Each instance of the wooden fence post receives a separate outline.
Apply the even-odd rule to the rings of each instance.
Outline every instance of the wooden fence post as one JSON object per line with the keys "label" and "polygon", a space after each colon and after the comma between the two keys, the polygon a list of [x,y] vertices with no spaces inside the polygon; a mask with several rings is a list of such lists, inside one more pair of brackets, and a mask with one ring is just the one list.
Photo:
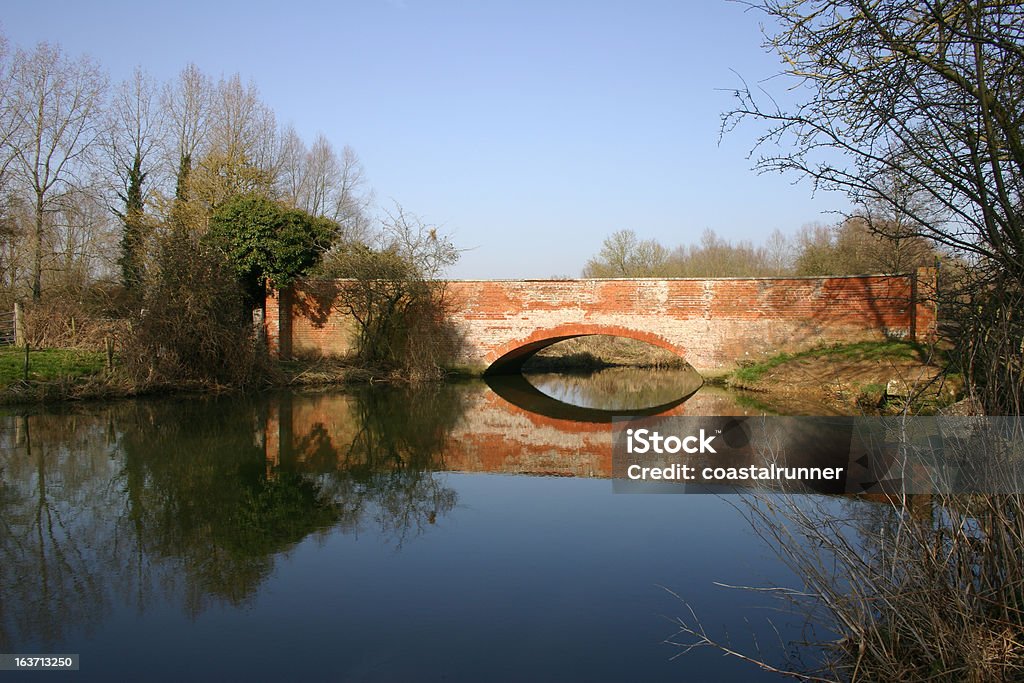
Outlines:
{"label": "wooden fence post", "polygon": [[22,305],[19,301],[14,304],[14,320],[15,346],[21,346],[26,344],[26,337],[24,315],[24,310]]}

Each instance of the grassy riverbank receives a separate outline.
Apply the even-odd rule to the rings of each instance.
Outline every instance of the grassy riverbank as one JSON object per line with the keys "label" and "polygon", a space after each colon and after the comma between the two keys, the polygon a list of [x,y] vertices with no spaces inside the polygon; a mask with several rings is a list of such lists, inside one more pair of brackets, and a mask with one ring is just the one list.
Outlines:
{"label": "grassy riverbank", "polygon": [[[792,353],[781,353],[758,362],[744,364],[730,373],[706,378],[706,383],[757,392],[804,397],[823,402],[842,412],[868,412],[900,410],[910,401],[915,412],[932,412],[955,401],[962,390],[962,381],[943,372],[948,360],[945,351],[940,347],[899,340],[882,340],[820,346]],[[658,368],[686,367],[684,360],[665,350],[636,340],[596,335],[564,341],[541,351],[525,366],[528,371],[594,370],[616,366]]]}
{"label": "grassy riverbank", "polygon": [[24,348],[0,347],[0,404],[34,403],[42,401],[69,400],[123,396],[131,393],[125,383],[106,374],[105,353],[75,349],[30,349],[27,355]]}
{"label": "grassy riverbank", "polygon": [[106,353],[70,348],[44,349],[30,349],[26,358],[25,348],[1,347],[0,352],[0,405],[9,405],[118,398],[171,391],[216,391],[218,387],[202,385],[186,384],[172,386],[133,379],[117,368],[117,357],[113,358],[115,369],[108,371]]}
{"label": "grassy riverbank", "polygon": [[19,381],[54,381],[80,378],[101,373],[104,368],[104,354],[100,352],[82,351],[74,349],[52,349],[30,350],[26,356],[25,348],[0,347],[0,386],[4,387]]}

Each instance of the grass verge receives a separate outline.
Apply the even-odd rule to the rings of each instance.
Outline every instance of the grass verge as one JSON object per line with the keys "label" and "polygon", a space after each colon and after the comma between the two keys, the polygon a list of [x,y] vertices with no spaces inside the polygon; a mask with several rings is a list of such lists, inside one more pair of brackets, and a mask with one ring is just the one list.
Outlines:
{"label": "grass verge", "polygon": [[0,349],[0,387],[5,387],[17,382],[63,381],[98,375],[104,371],[105,359],[103,353],[68,349],[48,349],[30,350],[28,356],[28,372],[26,378],[25,369],[25,360],[26,356],[24,348],[4,347]]}
{"label": "grass verge", "polygon": [[732,373],[730,379],[733,383],[752,384],[761,380],[771,371],[787,363],[805,360],[817,360],[839,362],[885,361],[904,360],[923,362],[934,362],[938,359],[932,357],[932,349],[920,343],[894,340],[870,341],[842,344],[824,345],[793,353],[781,353],[762,361],[742,366]]}

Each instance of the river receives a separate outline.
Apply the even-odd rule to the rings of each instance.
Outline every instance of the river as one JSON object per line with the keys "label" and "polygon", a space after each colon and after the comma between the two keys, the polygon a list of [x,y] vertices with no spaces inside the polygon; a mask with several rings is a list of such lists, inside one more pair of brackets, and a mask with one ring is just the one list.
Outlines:
{"label": "river", "polygon": [[[608,469],[609,429],[602,413],[651,408],[687,415],[815,414],[825,407],[739,395],[666,371],[621,370],[585,375],[540,375],[510,380],[461,382],[415,389],[368,387],[355,391],[279,392],[253,397],[180,397],[6,411],[0,421],[0,653],[79,653],[77,680],[341,680],[362,681],[783,680],[707,648],[685,654],[666,641],[676,632],[672,620],[693,610],[712,633],[727,634],[732,645],[780,660],[784,640],[800,638],[800,623],[764,594],[720,586],[801,585],[743,517],[741,495],[613,495]],[[836,498],[827,505],[855,505]]]}

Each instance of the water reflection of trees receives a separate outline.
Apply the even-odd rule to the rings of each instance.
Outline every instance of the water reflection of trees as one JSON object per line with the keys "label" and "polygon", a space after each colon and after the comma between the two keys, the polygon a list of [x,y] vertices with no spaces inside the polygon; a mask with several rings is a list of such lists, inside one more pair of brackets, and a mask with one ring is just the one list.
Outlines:
{"label": "water reflection of trees", "polygon": [[[434,474],[443,468],[443,455],[450,432],[457,424],[464,410],[461,391],[449,384],[413,388],[365,389],[353,395],[347,403],[356,430],[347,443],[335,443],[321,424],[316,424],[305,434],[292,434],[291,444],[281,443],[282,465],[317,474],[321,487],[342,509],[345,523],[354,528],[372,517],[382,536],[399,545],[453,509],[456,503],[456,493]],[[282,404],[282,414],[288,409]]]}
{"label": "water reflection of trees", "polygon": [[237,606],[249,599],[273,567],[273,558],[310,534],[329,527],[338,519],[336,509],[314,482],[289,471],[270,478],[267,474],[257,406],[240,401],[222,401],[214,403],[135,404],[119,422],[124,425],[120,444],[124,459],[120,475],[127,498],[125,515],[118,522],[140,542],[139,553],[171,562],[185,577],[185,603],[190,613],[197,614],[211,597]]}
{"label": "water reflection of trees", "polygon": [[114,471],[109,462],[109,436],[105,423],[63,415],[11,416],[0,422],[0,607],[0,650],[9,651],[29,633],[44,644],[62,639],[70,623],[89,631],[109,611],[110,589],[103,576],[116,567],[113,555],[98,549],[112,540],[110,530],[95,521],[99,512],[113,507],[118,492],[109,484]]}
{"label": "water reflection of trees", "polygon": [[609,368],[591,372],[565,373],[534,373],[526,376],[529,382],[548,395],[573,405],[606,410],[622,410],[639,409],[666,404],[693,393],[701,386],[703,380],[697,372],[691,369],[674,370],[638,368]]}
{"label": "water reflection of trees", "polygon": [[85,414],[0,416],[0,650],[14,651],[28,643],[55,644],[98,624],[120,604],[143,612],[160,599],[180,604],[195,617],[213,601],[240,606],[253,598],[278,557],[310,535],[375,527],[385,542],[400,544],[454,508],[457,496],[435,475],[448,434],[462,413],[458,393],[446,387],[422,390],[368,391],[346,399],[347,411],[333,417],[347,424],[352,440],[336,444],[321,426],[282,446],[282,453],[315,453],[315,458],[284,458],[270,467],[265,448],[267,401],[219,400],[136,402],[96,408]]}

